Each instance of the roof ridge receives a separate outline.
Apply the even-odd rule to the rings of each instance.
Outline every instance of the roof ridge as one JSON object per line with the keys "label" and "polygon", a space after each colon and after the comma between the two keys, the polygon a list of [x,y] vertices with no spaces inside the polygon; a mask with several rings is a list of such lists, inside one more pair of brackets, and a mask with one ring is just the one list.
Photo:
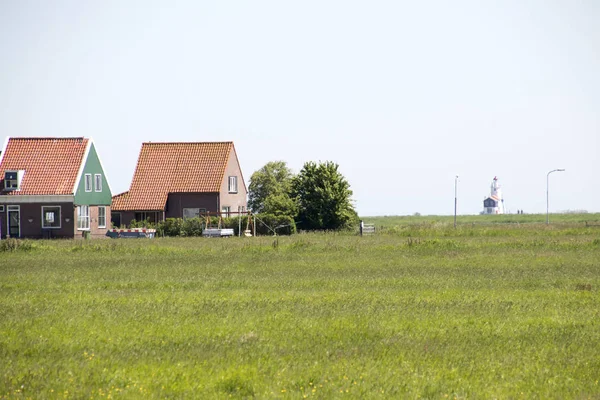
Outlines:
{"label": "roof ridge", "polygon": [[181,144],[226,144],[233,143],[233,141],[212,141],[192,142],[188,142],[181,141],[177,142],[142,142],[143,145],[154,144],[170,145]]}
{"label": "roof ridge", "polygon": [[83,137],[10,137],[10,140],[89,140],[89,138]]}

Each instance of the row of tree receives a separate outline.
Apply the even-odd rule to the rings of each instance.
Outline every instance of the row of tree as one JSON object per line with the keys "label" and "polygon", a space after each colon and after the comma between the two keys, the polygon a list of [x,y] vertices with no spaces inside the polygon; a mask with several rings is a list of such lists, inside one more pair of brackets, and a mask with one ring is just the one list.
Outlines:
{"label": "row of tree", "polygon": [[300,230],[336,230],[350,228],[358,222],[358,217],[351,200],[352,191],[348,182],[339,171],[339,166],[332,162],[307,162],[296,176],[295,176],[284,161],[274,161],[268,163],[260,169],[252,174],[250,181],[248,206],[255,213],[278,216],[287,216],[294,219]]}

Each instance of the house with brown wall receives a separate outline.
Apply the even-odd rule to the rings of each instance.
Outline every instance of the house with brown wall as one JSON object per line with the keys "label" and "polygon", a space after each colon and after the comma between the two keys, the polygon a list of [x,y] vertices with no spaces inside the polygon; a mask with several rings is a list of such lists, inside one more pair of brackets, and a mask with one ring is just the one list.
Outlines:
{"label": "house with brown wall", "polygon": [[165,143],[150,142],[143,143],[129,191],[113,196],[112,207],[112,221],[116,226],[129,225],[132,220],[138,221],[147,220],[154,222],[162,221],[168,218],[194,218],[209,213],[214,215],[233,216],[240,212],[245,212],[247,207],[247,190],[233,142],[169,142]]}
{"label": "house with brown wall", "polygon": [[0,238],[68,238],[88,236],[104,237],[110,224],[111,191],[99,157],[92,139],[80,137],[70,138],[44,138],[8,137],[0,155]]}

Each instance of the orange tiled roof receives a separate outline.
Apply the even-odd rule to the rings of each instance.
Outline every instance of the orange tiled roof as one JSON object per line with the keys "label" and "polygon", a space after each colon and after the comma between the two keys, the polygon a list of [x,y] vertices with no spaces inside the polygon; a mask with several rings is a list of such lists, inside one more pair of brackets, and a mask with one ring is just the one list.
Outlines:
{"label": "orange tiled roof", "polygon": [[[73,195],[76,181],[89,139],[83,138],[25,138],[11,137],[8,141],[4,154],[0,155],[1,159],[0,168],[0,195]],[[25,170],[19,191],[4,191],[4,173],[8,170]]]}
{"label": "orange tiled roof", "polygon": [[112,210],[125,211],[144,210],[142,211],[163,210],[169,193],[195,192],[218,193],[224,178],[225,171],[229,155],[233,147],[233,142],[201,142],[183,143],[143,143],[131,185],[130,190],[113,197]]}

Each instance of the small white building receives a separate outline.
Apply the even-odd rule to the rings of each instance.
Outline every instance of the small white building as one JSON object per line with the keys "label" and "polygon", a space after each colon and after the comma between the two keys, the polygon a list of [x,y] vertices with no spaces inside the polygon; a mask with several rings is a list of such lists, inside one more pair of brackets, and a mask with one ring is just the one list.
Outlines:
{"label": "small white building", "polygon": [[482,214],[504,214],[504,200],[502,196],[501,186],[498,183],[497,177],[494,177],[491,186],[491,192],[490,196],[486,197],[483,202],[484,208]]}

